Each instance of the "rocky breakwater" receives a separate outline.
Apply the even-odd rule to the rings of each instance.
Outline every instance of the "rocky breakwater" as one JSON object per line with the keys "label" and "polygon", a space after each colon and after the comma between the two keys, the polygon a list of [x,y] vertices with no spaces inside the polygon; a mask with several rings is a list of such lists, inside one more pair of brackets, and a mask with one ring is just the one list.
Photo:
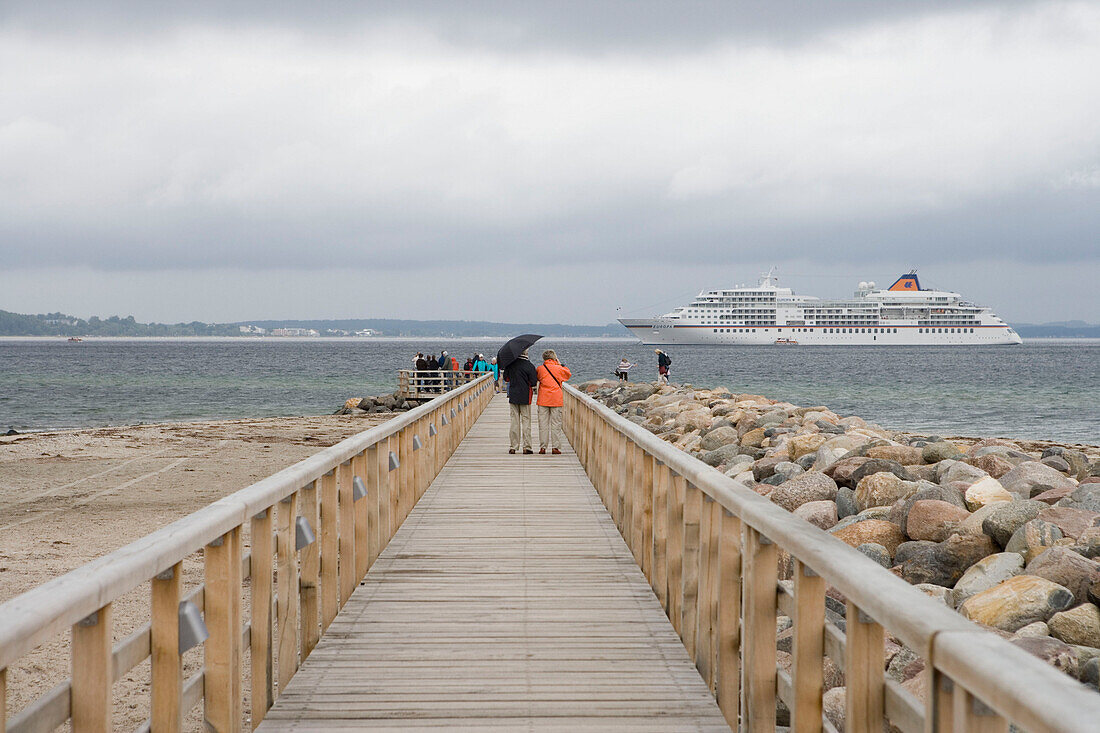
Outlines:
{"label": "rocky breakwater", "polygon": [[[951,608],[1095,688],[1100,677],[1100,447],[1046,444],[1042,447],[996,438],[964,439],[894,432],[855,416],[841,416],[824,406],[800,406],[754,394],[734,394],[728,390],[599,380],[579,387],[626,418],[726,474],[739,484],[837,537]],[[894,638],[886,644],[884,663],[888,674],[923,697],[923,661]],[[844,599],[833,589],[828,590],[830,620],[843,626]],[[791,578],[791,558],[780,555],[780,578]],[[843,675],[835,670],[825,678],[843,688]],[[828,701],[834,711],[841,692],[833,692]],[[779,633],[780,660],[784,659],[784,635]]]}
{"label": "rocky breakwater", "polygon": [[359,397],[349,398],[342,407],[335,411],[335,415],[359,415],[398,412],[409,410],[417,406],[403,398],[399,391],[393,393],[369,397]]}

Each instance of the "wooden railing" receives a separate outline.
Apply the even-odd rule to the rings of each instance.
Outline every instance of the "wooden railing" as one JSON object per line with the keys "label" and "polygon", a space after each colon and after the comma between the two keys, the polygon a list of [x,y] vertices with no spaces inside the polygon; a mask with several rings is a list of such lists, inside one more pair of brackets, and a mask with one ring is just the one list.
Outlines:
{"label": "wooden railing", "polygon": [[[345,440],[116,551],[0,605],[0,733],[52,730],[70,720],[75,732],[112,730],[112,684],[151,657],[151,718],[143,728],[157,732],[179,730],[185,714],[202,701],[207,729],[228,733],[243,728],[242,651],[248,646],[251,658],[251,722],[256,727],[380,553],[491,398],[492,382],[485,376],[391,420]],[[72,676],[7,720],[5,714],[7,669],[21,657],[67,629],[71,630]],[[151,620],[112,647],[112,602],[145,582],[151,587]],[[180,636],[182,603],[189,601],[202,609],[208,636],[203,646],[204,668],[184,680]],[[203,557],[205,583],[184,596],[181,579],[183,559],[200,550]],[[241,601],[244,578],[250,578],[251,619],[243,623]],[[252,552],[242,557],[241,538],[247,524]],[[316,530],[316,541],[305,545],[310,530]]]}
{"label": "wooden railing", "polygon": [[[629,421],[567,384],[564,422],[569,440],[687,649],[734,730],[774,731],[778,696],[790,710],[792,731],[833,730],[823,711],[823,658],[827,655],[846,676],[845,731],[882,733],[884,719],[905,733],[924,731],[1007,731],[1009,721],[1031,732],[1100,730],[1100,696],[1054,668],[965,619],[852,548]],[[925,660],[927,680],[925,704],[884,674],[884,634],[886,629]],[[793,623],[791,672],[777,666],[776,616],[788,616]],[[846,598],[845,631],[825,620],[826,583]],[[792,583],[778,582],[780,551],[793,561]]]}
{"label": "wooden railing", "polygon": [[487,373],[474,371],[412,370],[398,370],[398,393],[402,398],[410,400],[430,400],[449,390],[453,389],[473,381]]}

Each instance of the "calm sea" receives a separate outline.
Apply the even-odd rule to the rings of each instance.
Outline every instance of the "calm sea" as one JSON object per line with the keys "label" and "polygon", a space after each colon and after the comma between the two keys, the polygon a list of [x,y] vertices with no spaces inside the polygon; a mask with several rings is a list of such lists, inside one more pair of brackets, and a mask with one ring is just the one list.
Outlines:
{"label": "calm sea", "polygon": [[[159,340],[91,340],[73,344],[60,340],[0,339],[0,433],[10,427],[20,431],[204,419],[329,414],[349,397],[383,393],[396,387],[396,369],[411,367],[415,352],[448,350],[463,359],[477,352],[493,355],[500,342],[485,340],[291,340],[287,339]],[[973,436],[1007,436],[1100,444],[1100,341],[1030,342],[1018,347],[677,347],[669,350],[673,357],[673,381],[762,394],[804,405],[825,404],[841,414],[856,414],[890,428]],[[610,376],[621,355],[638,362],[634,378],[655,378],[654,350],[635,341],[547,340],[536,346],[554,348],[578,380]]]}

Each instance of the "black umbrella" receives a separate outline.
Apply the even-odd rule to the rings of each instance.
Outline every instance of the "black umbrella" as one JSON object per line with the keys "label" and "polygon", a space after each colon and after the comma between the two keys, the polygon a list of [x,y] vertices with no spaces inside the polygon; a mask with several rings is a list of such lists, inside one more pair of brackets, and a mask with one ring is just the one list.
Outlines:
{"label": "black umbrella", "polygon": [[498,368],[503,369],[519,358],[519,354],[543,337],[541,335],[529,334],[525,334],[513,338],[504,344],[497,353]]}

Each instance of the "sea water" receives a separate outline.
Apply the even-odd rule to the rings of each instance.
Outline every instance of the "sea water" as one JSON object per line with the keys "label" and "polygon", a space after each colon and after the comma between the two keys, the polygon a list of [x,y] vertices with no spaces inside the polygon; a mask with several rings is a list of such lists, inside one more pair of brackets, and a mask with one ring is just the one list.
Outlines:
{"label": "sea water", "polygon": [[[93,340],[71,343],[61,339],[0,339],[0,430],[26,431],[156,422],[332,413],[348,398],[393,391],[399,369],[412,367],[416,351],[439,353],[444,347],[461,362],[479,352],[491,357],[500,345],[498,340],[241,338],[237,339]],[[1017,437],[1100,444],[1100,341],[1032,341],[1016,347],[688,346],[667,348],[673,359],[672,381],[760,394],[802,405],[825,405],[843,415],[857,415],[891,429],[948,435]],[[545,339],[530,350],[536,361],[543,348],[553,348],[574,374],[573,382],[611,376],[622,355],[636,363],[630,379],[655,379],[655,351],[634,340]]]}

